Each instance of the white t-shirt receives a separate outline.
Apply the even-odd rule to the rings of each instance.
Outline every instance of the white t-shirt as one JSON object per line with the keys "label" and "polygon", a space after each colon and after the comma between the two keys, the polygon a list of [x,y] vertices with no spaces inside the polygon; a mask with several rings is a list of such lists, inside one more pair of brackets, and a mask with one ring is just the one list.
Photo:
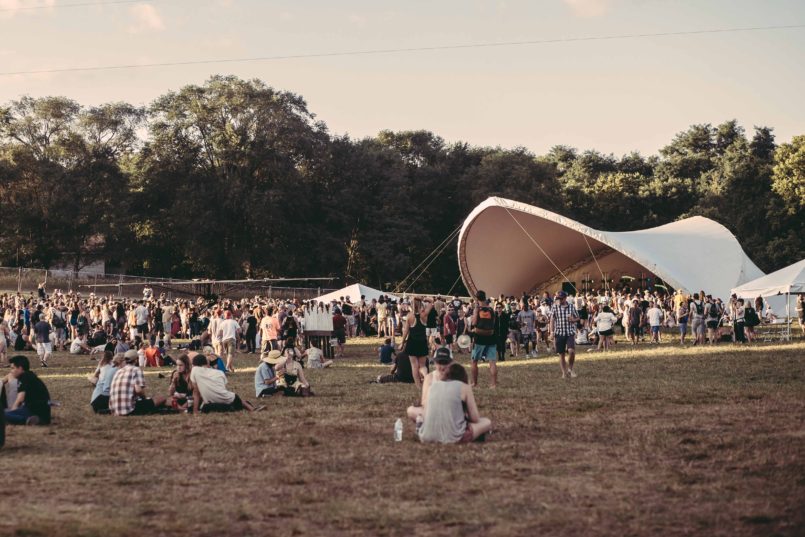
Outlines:
{"label": "white t-shirt", "polygon": [[660,326],[663,316],[663,311],[659,308],[655,306],[649,309],[647,313],[648,318],[650,326]]}
{"label": "white t-shirt", "polygon": [[80,338],[76,337],[71,343],[70,349],[70,353],[73,354],[79,354],[82,350],[82,342]]}
{"label": "white t-shirt", "polygon": [[218,328],[218,332],[220,341],[225,341],[230,339],[235,340],[237,337],[237,333],[240,328],[239,324],[233,319],[227,319],[220,322]]}
{"label": "white t-shirt", "polygon": [[307,349],[307,367],[312,368],[321,368],[323,364],[322,363],[323,352],[319,349],[315,347],[311,347]]}
{"label": "white t-shirt", "polygon": [[220,341],[219,334],[219,330],[221,326],[221,321],[222,321],[220,317],[211,317],[208,327],[212,340],[216,342]]}
{"label": "white t-shirt", "polygon": [[141,305],[134,310],[136,320],[136,324],[139,326],[147,323],[149,314],[148,310],[145,306]]}
{"label": "white t-shirt", "polygon": [[235,394],[226,389],[227,379],[225,374],[221,370],[201,366],[197,366],[192,368],[190,376],[191,383],[198,388],[203,402],[207,403],[230,404],[234,401]]}
{"label": "white t-shirt", "polygon": [[596,327],[599,332],[602,331],[611,330],[614,324],[617,320],[617,317],[613,313],[609,312],[600,312],[596,317]]}

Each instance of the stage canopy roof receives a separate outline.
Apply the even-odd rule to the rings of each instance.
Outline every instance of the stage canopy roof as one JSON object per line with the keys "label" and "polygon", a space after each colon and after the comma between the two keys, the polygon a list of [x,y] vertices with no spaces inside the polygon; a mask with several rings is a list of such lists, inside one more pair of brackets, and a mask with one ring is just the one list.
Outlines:
{"label": "stage canopy roof", "polygon": [[459,235],[458,258],[462,278],[467,288],[474,295],[480,288],[492,297],[500,294],[518,296],[524,292],[558,291],[566,281],[572,282],[579,291],[592,288],[599,289],[618,284],[621,279],[636,280],[651,278],[654,284],[659,277],[671,287],[692,293],[701,290],[716,297],[727,298],[732,288],[764,275],[762,271],[749,259],[734,236],[722,225],[712,220],[697,216],[650,229],[625,232],[600,231],[542,208],[498,197],[490,197],[474,209],[466,219]]}

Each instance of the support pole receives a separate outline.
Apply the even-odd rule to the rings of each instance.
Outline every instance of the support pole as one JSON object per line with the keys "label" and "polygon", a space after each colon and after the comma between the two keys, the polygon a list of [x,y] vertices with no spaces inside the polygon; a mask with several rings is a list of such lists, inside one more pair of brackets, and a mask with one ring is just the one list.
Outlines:
{"label": "support pole", "polygon": [[791,323],[790,318],[790,291],[786,295],[786,341],[790,341],[791,334],[790,333],[790,327]]}

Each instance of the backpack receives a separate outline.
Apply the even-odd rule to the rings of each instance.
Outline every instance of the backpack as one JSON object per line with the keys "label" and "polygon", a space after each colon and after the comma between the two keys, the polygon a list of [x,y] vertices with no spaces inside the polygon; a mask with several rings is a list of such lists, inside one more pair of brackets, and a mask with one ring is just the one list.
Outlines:
{"label": "backpack", "polygon": [[494,311],[489,307],[484,306],[479,308],[477,322],[475,326],[475,334],[481,336],[492,336],[494,333]]}
{"label": "backpack", "polygon": [[703,315],[704,313],[704,307],[703,302],[695,302],[694,304],[698,315]]}
{"label": "backpack", "polygon": [[745,308],[745,312],[744,316],[745,320],[745,324],[750,327],[757,326],[760,322],[759,318],[755,309],[750,306]]}
{"label": "backpack", "polygon": [[64,318],[63,315],[58,314],[54,314],[53,317],[53,326],[58,329],[64,328],[66,327],[66,323]]}
{"label": "backpack", "polygon": [[719,312],[718,308],[715,303],[711,303],[710,307],[709,308],[709,316],[712,318],[718,318],[719,316]]}

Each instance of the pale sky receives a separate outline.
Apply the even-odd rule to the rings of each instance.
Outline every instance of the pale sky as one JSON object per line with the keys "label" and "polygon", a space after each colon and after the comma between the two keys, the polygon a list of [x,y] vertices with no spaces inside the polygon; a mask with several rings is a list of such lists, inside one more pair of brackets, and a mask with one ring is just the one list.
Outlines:
{"label": "pale sky", "polygon": [[[773,126],[779,143],[805,131],[805,28],[783,30],[547,44],[391,54],[49,74],[0,76],[0,104],[26,95],[65,95],[87,105],[120,100],[144,105],[166,92],[220,73],[262,79],[271,86],[303,95],[310,109],[335,133],[360,138],[384,130],[428,129],[448,140],[483,146],[526,147],[540,155],[557,143],[619,155],[635,150],[651,155],[689,125],[737,119],[751,135],[753,125]],[[396,0],[170,0],[68,8],[59,6],[93,0],[0,0],[0,72],[78,67],[431,46],[782,25],[805,24],[805,0]],[[19,9],[35,5],[56,6],[37,10]]]}

